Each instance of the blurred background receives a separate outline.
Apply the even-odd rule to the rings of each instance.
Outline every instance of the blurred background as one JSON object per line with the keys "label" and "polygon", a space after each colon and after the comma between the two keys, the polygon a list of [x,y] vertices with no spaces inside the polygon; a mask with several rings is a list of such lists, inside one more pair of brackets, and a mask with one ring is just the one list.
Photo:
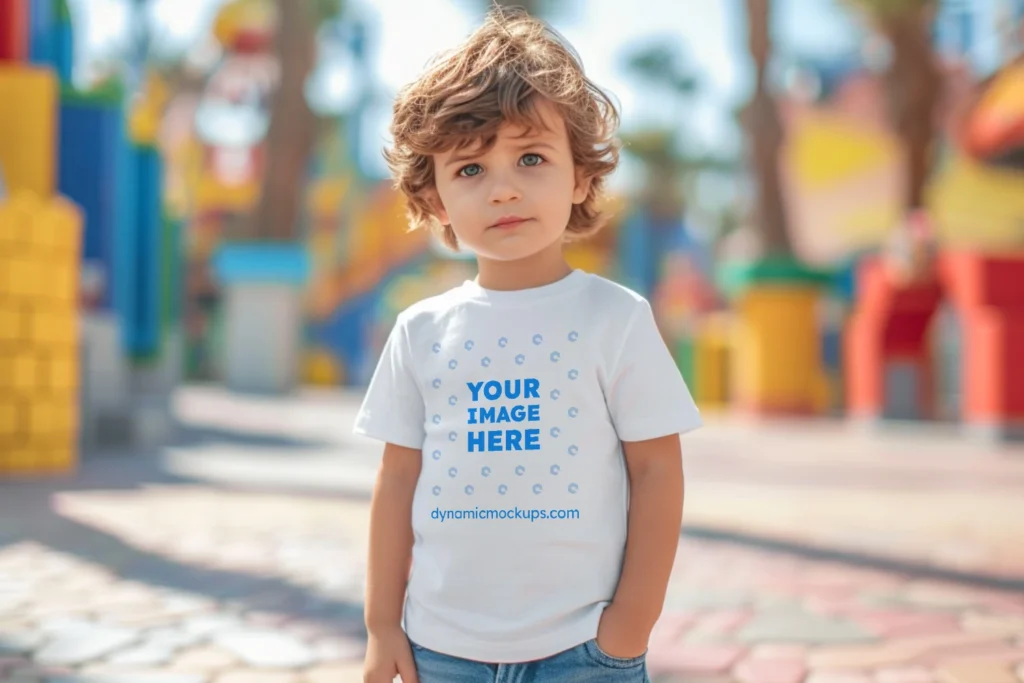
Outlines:
{"label": "blurred background", "polygon": [[[406,226],[402,197],[392,189],[383,160],[392,98],[433,56],[471,32],[489,6],[482,0],[0,0],[0,681],[358,681],[367,504],[380,449],[350,434],[354,413],[396,316],[404,307],[475,276],[473,260]],[[622,108],[623,161],[611,181],[606,229],[569,249],[571,264],[625,283],[651,300],[666,340],[709,425],[685,441],[689,489],[677,574],[651,650],[651,672],[660,681],[767,683],[999,683],[1024,680],[1024,309],[1024,0],[519,0],[573,43],[591,76]]]}

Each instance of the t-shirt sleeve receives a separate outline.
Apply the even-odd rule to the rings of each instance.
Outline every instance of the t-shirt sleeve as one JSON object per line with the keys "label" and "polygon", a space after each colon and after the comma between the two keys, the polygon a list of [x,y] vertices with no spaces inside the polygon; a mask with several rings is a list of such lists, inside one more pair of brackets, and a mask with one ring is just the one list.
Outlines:
{"label": "t-shirt sleeve", "polygon": [[389,335],[355,421],[354,432],[367,437],[409,448],[421,449],[425,437],[424,422],[425,409],[422,395],[413,370],[413,360],[406,327],[400,317]]}
{"label": "t-shirt sleeve", "polygon": [[677,433],[682,434],[702,427],[702,419],[689,390],[659,331],[649,304],[644,300],[635,311],[627,326],[621,347],[608,375],[608,405],[612,420],[621,441],[641,441]]}

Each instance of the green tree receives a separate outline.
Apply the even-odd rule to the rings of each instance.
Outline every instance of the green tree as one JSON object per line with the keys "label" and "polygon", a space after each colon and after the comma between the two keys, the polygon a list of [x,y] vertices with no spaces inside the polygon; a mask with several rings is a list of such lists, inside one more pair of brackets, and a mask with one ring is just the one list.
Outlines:
{"label": "green tree", "polygon": [[644,170],[645,179],[638,199],[652,215],[662,217],[679,217],[685,209],[686,185],[707,161],[686,151],[682,131],[686,129],[685,112],[699,88],[697,80],[674,40],[649,42],[624,54],[623,62],[627,72],[652,89],[667,95],[668,111],[672,112],[668,124],[661,126],[650,126],[620,133],[625,152],[640,162]]}
{"label": "green tree", "polygon": [[936,113],[942,93],[942,74],[933,48],[931,29],[938,6],[937,0],[846,0],[890,43],[891,57],[884,76],[887,106],[891,123],[905,153],[907,178],[905,208],[910,211],[924,207],[925,191],[932,167],[937,123]]}
{"label": "green tree", "polygon": [[637,76],[653,85],[664,89],[680,99],[686,99],[698,91],[698,81],[684,60],[674,40],[666,40],[645,44],[642,48],[626,53],[626,67]]}

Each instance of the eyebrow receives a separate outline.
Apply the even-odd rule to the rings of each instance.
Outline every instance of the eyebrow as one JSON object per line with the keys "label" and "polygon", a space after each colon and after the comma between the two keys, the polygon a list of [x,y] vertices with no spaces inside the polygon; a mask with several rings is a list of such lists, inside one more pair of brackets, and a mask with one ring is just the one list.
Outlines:
{"label": "eyebrow", "polygon": [[[532,139],[527,139],[527,141],[517,144],[514,149],[521,150],[532,148],[544,148],[556,152],[556,148],[551,144],[542,140]],[[446,168],[453,165],[459,164],[479,156],[478,152],[468,152],[459,154],[453,154],[445,163]]]}
{"label": "eyebrow", "polygon": [[545,148],[552,151],[557,151],[554,145],[543,140],[530,140],[517,146],[517,149],[521,150],[531,148]]}
{"label": "eyebrow", "polygon": [[472,152],[460,153],[462,154],[457,153],[452,155],[444,164],[446,168],[466,161],[473,158],[478,155],[478,153]]}

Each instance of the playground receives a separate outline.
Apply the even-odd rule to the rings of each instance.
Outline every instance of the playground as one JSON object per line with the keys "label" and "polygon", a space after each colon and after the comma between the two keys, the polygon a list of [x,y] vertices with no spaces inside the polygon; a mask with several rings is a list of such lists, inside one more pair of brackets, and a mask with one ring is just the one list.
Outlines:
{"label": "playground", "polygon": [[[308,180],[300,186],[302,229],[290,242],[251,242],[238,237],[258,205],[267,159],[272,96],[280,73],[273,48],[274,14],[264,0],[233,0],[220,10],[209,33],[223,54],[190,92],[178,93],[158,69],[141,69],[133,82],[116,74],[86,85],[72,78],[76,22],[62,0],[13,0],[4,5],[0,38],[0,98],[16,104],[0,111],[0,346],[0,409],[1,471],[11,474],[73,473],[81,451],[114,443],[158,443],[173,430],[168,405],[177,387],[186,382],[225,382],[258,366],[278,367],[273,392],[308,386],[354,388],[365,384],[396,314],[412,302],[472,277],[471,261],[423,233],[407,231],[403,203],[388,181],[368,170],[357,151],[370,95],[356,95],[345,109],[319,100]],[[939,73],[949,94],[938,111],[941,154],[923,190],[924,205],[903,220],[905,150],[885,114],[883,84],[860,62],[804,64],[777,100],[785,136],[777,157],[794,255],[747,258],[742,251],[743,226],[730,237],[708,239],[685,213],[667,213],[644,197],[621,192],[609,199],[610,224],[593,239],[568,248],[572,265],[624,282],[652,300],[663,332],[702,409],[763,416],[838,416],[872,424],[919,419],[963,425],[966,438],[1013,439],[1024,427],[1024,369],[1010,361],[1024,343],[1024,65],[1018,58],[983,80],[952,60]],[[248,319],[239,278],[258,286],[261,277],[283,284],[280,315],[299,331],[258,356],[236,342]],[[362,64],[367,29],[357,24],[334,41]]]}

